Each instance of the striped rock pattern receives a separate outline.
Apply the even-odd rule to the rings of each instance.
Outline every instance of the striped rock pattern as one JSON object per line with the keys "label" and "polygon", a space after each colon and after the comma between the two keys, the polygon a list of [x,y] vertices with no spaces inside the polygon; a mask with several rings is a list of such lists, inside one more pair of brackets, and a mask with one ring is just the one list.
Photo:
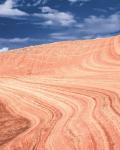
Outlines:
{"label": "striped rock pattern", "polygon": [[4,52],[0,54],[0,150],[120,150],[120,36],[110,38],[93,40],[63,42],[26,48],[14,51]]}

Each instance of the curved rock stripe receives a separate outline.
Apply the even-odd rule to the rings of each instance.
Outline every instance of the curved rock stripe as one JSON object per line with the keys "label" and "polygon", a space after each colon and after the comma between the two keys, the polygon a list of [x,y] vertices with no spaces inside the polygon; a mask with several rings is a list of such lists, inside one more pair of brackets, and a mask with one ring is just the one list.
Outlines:
{"label": "curved rock stripe", "polygon": [[116,36],[109,38],[92,40],[59,42],[46,45],[36,46],[0,53],[0,150],[120,150],[120,36]]}

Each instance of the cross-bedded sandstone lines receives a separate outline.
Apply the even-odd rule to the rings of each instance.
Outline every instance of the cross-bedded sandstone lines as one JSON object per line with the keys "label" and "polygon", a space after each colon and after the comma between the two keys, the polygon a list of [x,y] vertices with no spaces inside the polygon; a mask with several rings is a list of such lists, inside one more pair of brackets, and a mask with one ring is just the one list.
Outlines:
{"label": "cross-bedded sandstone lines", "polygon": [[[11,149],[32,149],[34,148],[39,150],[43,149],[52,149],[59,150],[63,148],[63,146],[65,150],[83,149],[87,150],[88,149],[92,150],[96,149],[101,150],[119,150],[120,144],[119,142],[120,134],[119,135],[120,129],[119,125],[120,113],[119,109],[120,105],[118,93],[108,90],[84,86],[71,86],[68,84],[59,85],[64,81],[58,80],[55,85],[50,81],[46,84],[44,79],[38,80],[42,83],[37,82],[33,78],[29,80],[25,78],[26,79],[7,79],[7,81],[1,80],[0,88],[1,87],[0,93],[3,95],[8,95],[10,96],[6,102],[9,103],[13,103],[15,110],[16,108],[16,113],[23,114],[31,121],[31,125],[27,132],[17,138],[13,140],[6,145]],[[10,100],[14,98],[14,102]],[[55,80],[53,78],[52,82]],[[7,98],[7,96],[3,99]],[[19,107],[15,107],[19,105]]]}
{"label": "cross-bedded sandstone lines", "polygon": [[57,43],[44,46],[45,45],[21,50],[17,50],[14,52],[1,53],[0,56],[0,121],[0,150],[120,150],[120,74],[120,37],[119,36],[111,38],[89,41],[76,41]]}
{"label": "cross-bedded sandstone lines", "polygon": [[27,119],[23,117],[17,116],[16,115],[11,113],[7,110],[7,106],[5,104],[1,103],[0,104],[0,146],[1,146],[8,143],[10,141],[16,137],[20,134],[22,133],[30,127],[30,123],[28,119],[27,121]]}

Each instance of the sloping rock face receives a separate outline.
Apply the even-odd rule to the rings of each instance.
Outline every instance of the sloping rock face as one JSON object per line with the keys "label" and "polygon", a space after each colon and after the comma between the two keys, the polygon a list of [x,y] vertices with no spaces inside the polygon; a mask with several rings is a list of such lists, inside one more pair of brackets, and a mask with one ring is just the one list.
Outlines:
{"label": "sloping rock face", "polygon": [[80,41],[72,41],[62,42],[26,48],[7,52],[0,53],[0,150],[120,150],[120,36],[112,37],[111,38]]}

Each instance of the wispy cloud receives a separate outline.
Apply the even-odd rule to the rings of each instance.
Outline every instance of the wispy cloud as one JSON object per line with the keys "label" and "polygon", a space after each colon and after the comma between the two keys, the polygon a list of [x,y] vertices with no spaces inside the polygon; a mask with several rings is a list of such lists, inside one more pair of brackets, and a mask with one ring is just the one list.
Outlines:
{"label": "wispy cloud", "polygon": [[35,6],[39,6],[40,4],[44,4],[43,5],[47,3],[49,1],[47,0],[35,0],[33,4],[31,5]]}
{"label": "wispy cloud", "polygon": [[0,38],[0,51],[5,51],[9,48],[10,49],[17,48],[21,47],[22,44],[22,47],[30,46],[31,44],[31,46],[34,45],[38,44],[38,45],[42,43],[46,43],[53,42],[53,40],[49,38],[37,38],[27,37],[25,38],[18,37],[14,38]]}
{"label": "wispy cloud", "polygon": [[87,2],[91,0],[68,0],[68,1],[73,3],[78,2]]}
{"label": "wispy cloud", "polygon": [[34,16],[42,18],[45,20],[42,24],[44,25],[53,26],[57,26],[55,25],[62,26],[69,26],[76,23],[76,19],[75,21],[74,16],[73,14],[68,12],[64,12],[54,9],[51,8],[46,6],[47,7],[42,7],[41,9],[42,13],[38,13],[34,14]]}
{"label": "wispy cloud", "polygon": [[20,38],[16,37],[17,38],[0,38],[0,51],[7,51],[9,46],[9,50],[11,47],[17,47],[22,44],[23,45],[33,41],[35,39],[27,38],[29,37],[24,38]]}
{"label": "wispy cloud", "polygon": [[67,0],[72,4],[79,2],[80,4],[80,6],[82,6],[87,2],[92,1],[90,0]]}
{"label": "wispy cloud", "polygon": [[120,16],[119,12],[112,15],[105,17],[107,16],[90,16],[84,19],[83,22],[82,22],[76,20],[76,24],[71,28],[68,29],[61,32],[56,32],[49,35],[52,38],[58,40],[64,40],[69,39],[67,40],[76,39],[90,39],[102,37],[106,37],[111,35],[115,33],[120,31]]}
{"label": "wispy cloud", "polygon": [[[89,35],[96,34],[107,34],[119,31],[120,29],[120,12],[117,12],[111,15],[107,16],[105,14],[100,16],[91,15],[86,18],[83,19],[83,21],[80,20],[75,17],[72,13],[66,12],[62,12],[58,10],[54,9],[51,8],[46,6],[47,7],[41,7],[41,13],[34,14],[35,16],[40,17],[45,20],[39,25],[47,26],[51,26],[53,27],[55,26],[60,27],[60,26],[72,28],[70,29],[75,31],[74,32],[77,34],[78,37],[78,33],[86,34],[86,37],[89,33]],[[101,11],[102,11],[106,12],[102,9],[98,10]],[[56,38],[58,38],[58,35],[56,35]],[[67,35],[66,35],[66,37],[70,37]],[[54,37],[54,32],[53,35]],[[63,38],[63,35],[62,36]],[[61,36],[60,37],[61,39]]]}
{"label": "wispy cloud", "polygon": [[60,32],[56,33],[53,33],[49,35],[50,38],[58,40],[69,40],[67,39],[72,40],[77,39],[77,36],[75,35],[71,35],[64,32],[60,33]]}
{"label": "wispy cloud", "polygon": [[23,16],[28,14],[18,9],[13,7],[13,0],[6,0],[5,3],[1,4],[0,7],[0,16],[5,16],[9,17],[14,16]]}
{"label": "wispy cloud", "polygon": [[82,33],[83,32],[91,34],[105,34],[119,31],[120,29],[120,13],[119,12],[106,17],[104,16],[100,16],[98,17],[93,15],[88,17],[89,18],[85,18],[83,22],[79,24],[78,22],[77,26],[79,27],[79,31],[80,29]]}
{"label": "wispy cloud", "polygon": [[8,41],[7,42],[15,43],[24,42],[31,40],[29,39],[31,38],[25,37],[27,38],[19,38],[15,37],[17,38],[0,38],[0,43]]}
{"label": "wispy cloud", "polygon": [[0,52],[4,52],[9,50],[9,48],[8,47],[4,47],[0,49]]}

